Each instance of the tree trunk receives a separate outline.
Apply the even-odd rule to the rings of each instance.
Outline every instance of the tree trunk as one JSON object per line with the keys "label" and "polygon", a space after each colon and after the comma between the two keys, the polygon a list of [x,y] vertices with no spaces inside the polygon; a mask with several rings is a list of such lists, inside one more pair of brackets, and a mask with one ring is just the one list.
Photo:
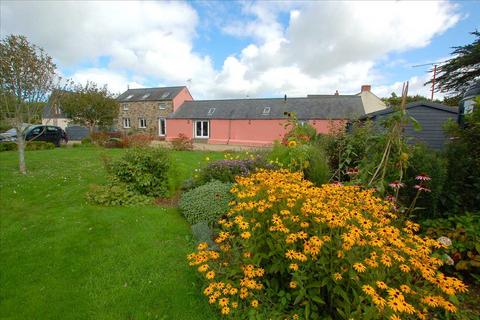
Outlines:
{"label": "tree trunk", "polygon": [[17,128],[17,143],[19,158],[19,169],[20,173],[25,174],[27,173],[25,161],[25,147],[26,143],[23,136],[23,132],[20,132]]}

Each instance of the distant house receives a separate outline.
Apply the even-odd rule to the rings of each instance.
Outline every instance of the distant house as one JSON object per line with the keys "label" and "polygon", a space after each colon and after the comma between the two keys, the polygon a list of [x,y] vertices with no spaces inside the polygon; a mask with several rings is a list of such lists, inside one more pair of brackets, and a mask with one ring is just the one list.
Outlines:
{"label": "distant house", "polygon": [[42,117],[42,124],[45,125],[52,125],[60,127],[64,130],[65,130],[71,120],[61,109],[60,107],[56,106],[52,106],[49,104],[43,108]]}
{"label": "distant house", "polygon": [[163,137],[167,136],[167,128],[166,119],[170,114],[174,112],[186,101],[194,100],[191,95],[186,86],[178,87],[144,88],[138,89],[129,89],[116,98],[120,105],[117,127],[120,131],[131,131],[129,130],[143,131]]}
{"label": "distant house", "polygon": [[[288,113],[295,113],[300,123],[309,123],[320,133],[328,133],[332,126],[345,125],[348,120],[357,118],[365,115],[365,102],[361,95],[310,95],[306,97],[298,98],[243,99],[185,101],[168,119],[168,127],[167,140],[172,140],[181,134],[193,139],[198,142],[203,142],[213,144],[225,144],[259,146],[271,145],[275,140],[281,140],[286,132],[285,125],[288,118]],[[383,103],[376,102],[376,109]]]}
{"label": "distant house", "polygon": [[[404,129],[406,137],[410,138],[410,143],[416,143],[421,142],[434,149],[442,149],[447,139],[442,126],[450,119],[457,122],[458,112],[458,108],[454,107],[451,107],[440,104],[427,101],[419,101],[411,103],[406,106],[407,113],[415,119],[421,126],[421,130],[416,131],[411,124],[406,125]],[[394,111],[391,108],[367,114],[361,119],[370,119],[373,121],[378,122],[387,117]]]}

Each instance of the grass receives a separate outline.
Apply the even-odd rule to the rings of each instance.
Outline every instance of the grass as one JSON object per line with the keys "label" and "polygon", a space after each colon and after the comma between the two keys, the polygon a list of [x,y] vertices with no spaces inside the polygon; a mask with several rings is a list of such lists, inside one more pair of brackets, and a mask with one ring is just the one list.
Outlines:
{"label": "grass", "polygon": [[[103,155],[118,157],[124,150],[89,148],[69,148],[27,152],[26,156],[29,173],[26,177],[19,174],[17,168],[17,156],[15,152],[0,152],[0,255],[0,319],[216,319],[215,313],[199,293],[200,285],[194,271],[186,264],[185,256],[192,250],[193,244],[189,226],[176,209],[151,206],[138,208],[98,207],[85,203],[84,196],[90,185],[107,182],[101,159]],[[187,178],[205,157],[217,158],[222,156],[218,153],[190,152],[172,152],[177,168],[176,174],[178,181]]]}

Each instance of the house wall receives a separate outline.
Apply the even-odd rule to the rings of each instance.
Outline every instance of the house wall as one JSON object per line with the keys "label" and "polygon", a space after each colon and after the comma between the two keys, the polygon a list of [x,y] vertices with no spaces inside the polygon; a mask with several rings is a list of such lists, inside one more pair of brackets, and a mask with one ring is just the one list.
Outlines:
{"label": "house wall", "polygon": [[57,126],[65,130],[71,120],[72,119],[64,118],[43,118],[42,120],[42,124],[44,125],[48,125]]}
{"label": "house wall", "polygon": [[[117,122],[117,129],[124,132],[131,131],[131,130],[142,131],[158,136],[158,119],[162,117],[166,118],[173,110],[173,101],[135,101],[133,102],[124,102],[120,103],[120,110]],[[147,128],[139,128],[139,118],[141,118],[144,117],[147,121]],[[123,118],[130,118],[130,128],[124,128],[123,123]],[[159,109],[159,103],[166,103],[166,108],[162,110]],[[124,104],[128,105],[128,111],[124,111],[123,108]]]}
{"label": "house wall", "polygon": [[[287,120],[235,120],[214,119],[210,120],[210,136],[208,140],[208,144],[227,144],[236,145],[259,146],[271,145],[276,140],[281,140],[287,131],[284,126]],[[181,132],[189,138],[193,139],[194,125],[194,120],[176,119],[167,119],[167,140],[170,141],[177,137]],[[320,133],[328,133],[332,125],[345,125],[345,120],[321,120],[313,120],[309,121],[316,129]]]}
{"label": "house wall", "polygon": [[172,102],[173,108],[173,112],[174,112],[186,101],[192,101],[193,99],[188,89],[185,87],[175,96]]}
{"label": "house wall", "polygon": [[[411,124],[406,125],[403,133],[409,138],[408,142],[412,144],[415,143],[425,143],[428,147],[439,150],[443,148],[447,140],[446,136],[443,129],[443,125],[450,119],[456,121],[458,114],[424,106],[418,106],[407,110],[408,114],[414,118],[421,126],[421,131],[416,131]],[[382,120],[385,116],[374,118],[377,123]]]}
{"label": "house wall", "polygon": [[371,113],[377,111],[383,110],[387,108],[386,104],[379,98],[375,95],[369,91],[361,91],[363,92],[359,93],[360,97],[361,97],[364,108],[366,114]]}

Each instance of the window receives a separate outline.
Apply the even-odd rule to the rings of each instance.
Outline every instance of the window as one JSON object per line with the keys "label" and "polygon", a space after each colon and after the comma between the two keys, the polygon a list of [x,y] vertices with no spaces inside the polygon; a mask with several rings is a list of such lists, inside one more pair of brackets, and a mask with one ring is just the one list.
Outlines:
{"label": "window", "polygon": [[301,126],[304,126],[309,123],[308,122],[307,120],[298,120],[298,124]]}
{"label": "window", "polygon": [[161,97],[163,99],[167,98],[170,94],[170,92],[164,92]]}
{"label": "window", "polygon": [[48,126],[47,128],[47,132],[52,133],[56,133],[58,132],[58,128],[56,127]]}
{"label": "window", "polygon": [[210,108],[207,115],[213,115],[214,111],[215,113],[216,108]]}
{"label": "window", "polygon": [[150,93],[147,93],[143,95],[141,99],[143,100],[149,97],[150,95]]}
{"label": "window", "polygon": [[200,120],[202,121],[195,121],[195,137],[198,138],[208,138],[209,136],[209,122],[204,120]]}
{"label": "window", "polygon": [[123,127],[126,128],[130,128],[130,118],[123,118]]}
{"label": "window", "polygon": [[167,105],[166,103],[160,102],[159,105],[159,109],[162,110],[166,109]]}
{"label": "window", "polygon": [[123,106],[123,111],[128,111],[129,109],[129,108],[128,104],[124,103]]}
{"label": "window", "polygon": [[144,118],[139,118],[139,128],[146,128],[147,126],[147,120]]}
{"label": "window", "polygon": [[130,100],[133,96],[134,95],[130,95],[126,97],[125,100]]}
{"label": "window", "polygon": [[269,115],[270,113],[271,108],[269,107],[265,107],[263,110],[262,115]]}
{"label": "window", "polygon": [[165,136],[166,134],[166,119],[164,118],[159,118],[159,136]]}

